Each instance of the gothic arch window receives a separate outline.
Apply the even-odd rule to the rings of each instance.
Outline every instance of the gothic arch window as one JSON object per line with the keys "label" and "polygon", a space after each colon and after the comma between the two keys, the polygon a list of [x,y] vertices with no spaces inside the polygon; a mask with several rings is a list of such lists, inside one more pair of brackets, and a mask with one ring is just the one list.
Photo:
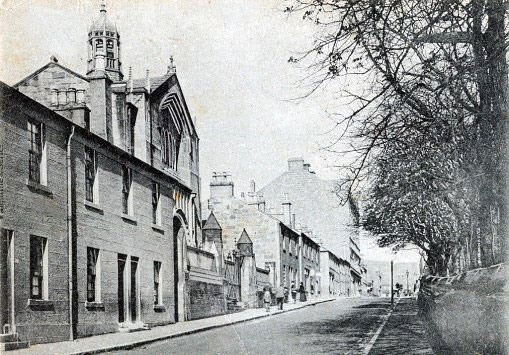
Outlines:
{"label": "gothic arch window", "polygon": [[112,40],[107,40],[106,45],[108,49],[112,49],[114,48],[114,44]]}
{"label": "gothic arch window", "polygon": [[169,133],[167,129],[163,128],[162,127],[161,134],[161,155],[163,166],[168,167],[169,167],[169,160],[170,162],[169,155]]}

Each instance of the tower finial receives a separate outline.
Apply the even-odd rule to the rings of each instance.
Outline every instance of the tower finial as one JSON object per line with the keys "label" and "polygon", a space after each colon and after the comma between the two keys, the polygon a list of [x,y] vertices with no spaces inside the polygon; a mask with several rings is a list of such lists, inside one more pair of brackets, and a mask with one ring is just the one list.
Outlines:
{"label": "tower finial", "polygon": [[167,74],[176,73],[176,66],[174,64],[174,59],[172,54],[170,57],[170,64],[167,69]]}
{"label": "tower finial", "polygon": [[106,10],[106,2],[105,0],[101,0],[101,7],[100,12],[104,12],[105,14]]}
{"label": "tower finial", "polygon": [[145,86],[146,90],[150,93],[151,88],[150,84],[151,86],[149,74],[149,70],[147,68],[146,73],[146,79],[145,79],[146,81]]}

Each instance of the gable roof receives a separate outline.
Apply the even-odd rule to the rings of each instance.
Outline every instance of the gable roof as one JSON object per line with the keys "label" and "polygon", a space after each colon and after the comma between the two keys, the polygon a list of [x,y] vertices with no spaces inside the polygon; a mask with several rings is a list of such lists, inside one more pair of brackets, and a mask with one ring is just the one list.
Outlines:
{"label": "gable roof", "polygon": [[[150,90],[149,94],[157,96],[167,82],[173,77],[175,78],[175,83],[171,86],[177,86],[179,94],[178,96],[185,112],[185,121],[189,129],[192,134],[197,135],[196,129],[190,113],[177,76],[175,72],[171,72],[159,77],[150,77]],[[146,79],[133,79],[133,90],[144,90],[146,85]],[[170,86],[168,84],[168,89]]]}
{"label": "gable roof", "polygon": [[19,87],[20,85],[36,76],[40,73],[48,68],[53,67],[57,67],[73,75],[78,77],[83,80],[89,82],[89,79],[82,75],[58,63],[54,61],[50,61],[50,62],[40,68],[15,84],[12,86],[15,88]]}

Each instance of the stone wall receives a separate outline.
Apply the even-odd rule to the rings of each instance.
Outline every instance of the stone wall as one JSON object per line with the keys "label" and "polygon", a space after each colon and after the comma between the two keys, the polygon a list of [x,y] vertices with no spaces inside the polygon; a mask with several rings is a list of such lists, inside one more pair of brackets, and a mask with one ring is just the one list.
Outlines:
{"label": "stone wall", "polygon": [[[105,141],[77,127],[72,142],[72,217],[75,300],[73,306],[77,336],[85,336],[116,331],[119,325],[118,304],[118,254],[139,257],[137,280],[139,321],[151,325],[175,323],[173,224],[173,191],[178,185],[162,173],[112,147]],[[67,177],[66,146],[70,131],[70,122],[4,85],[0,93],[5,97],[12,95],[0,108],[1,125],[10,141],[4,148],[4,195],[5,205],[2,227],[12,231],[15,257],[14,271],[16,275],[14,302],[16,329],[21,339],[33,343],[69,340],[69,274],[67,208]],[[46,186],[28,183],[28,156],[27,121],[29,117],[45,124],[48,174]],[[47,238],[48,296],[43,302],[30,300],[30,239],[31,235]],[[93,304],[87,303],[87,247],[99,248],[101,289],[100,296]],[[98,200],[91,203],[85,200],[85,187],[84,152],[85,146],[93,148],[98,156]],[[133,192],[134,212],[132,216],[123,216],[121,199],[122,193],[121,164],[126,164],[133,169]],[[160,182],[162,225],[152,225],[152,181]],[[162,289],[162,304],[154,307],[154,261],[161,261]]]}
{"label": "stone wall", "polygon": [[209,199],[208,207],[209,211],[213,211],[222,229],[223,249],[225,257],[236,248],[236,242],[239,238],[244,228],[253,242],[253,250],[256,257],[256,267],[265,268],[265,262],[274,262],[279,259],[280,249],[279,224],[278,220],[261,212],[255,207],[249,205],[241,200],[232,197],[226,198]]}
{"label": "stone wall", "polygon": [[320,179],[317,175],[309,171],[309,166],[305,166],[304,161],[300,159],[291,161],[292,169],[285,172],[257,192],[257,194],[262,195],[266,203],[266,208],[269,213],[282,214],[282,204],[285,200],[285,193],[288,197],[288,200],[291,204],[291,213],[295,214],[296,224],[309,228],[313,233],[313,237],[321,239],[325,247],[341,258],[350,257],[350,238],[356,238],[356,232],[351,226],[352,222],[348,205],[343,205],[334,192],[335,182]]}
{"label": "stone wall", "polygon": [[216,273],[212,271],[191,267],[189,279],[186,284],[186,289],[189,308],[187,312],[189,320],[204,318],[224,314],[226,310],[226,304],[224,295],[223,278]]}

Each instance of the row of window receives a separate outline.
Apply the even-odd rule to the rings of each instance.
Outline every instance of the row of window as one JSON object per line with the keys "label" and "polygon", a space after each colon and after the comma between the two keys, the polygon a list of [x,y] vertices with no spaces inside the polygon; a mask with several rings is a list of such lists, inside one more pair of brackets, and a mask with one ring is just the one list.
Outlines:
{"label": "row of window", "polygon": [[[30,299],[48,299],[48,279],[49,275],[48,268],[48,255],[47,238],[36,236],[30,236]],[[100,258],[101,254],[99,249],[87,247],[87,302],[101,302],[101,263]],[[162,263],[159,261],[153,261],[153,279],[154,305],[162,305]]]}
{"label": "row of window", "polygon": [[[85,182],[86,200],[90,202],[98,204],[99,202],[97,164],[97,155],[95,151],[89,147],[85,147]],[[133,173],[132,169],[122,164],[121,176],[122,174],[122,213],[131,216],[134,214],[133,203],[133,191],[132,187],[133,177]],[[152,201],[152,223],[156,225],[161,225],[160,184],[156,182],[152,182],[151,188]]]}
{"label": "row of window", "polygon": [[[30,144],[29,153],[29,180],[42,185],[47,185],[47,172],[46,155],[45,128],[44,124],[36,122],[28,121],[28,127],[27,127]],[[99,192],[97,154],[92,148],[85,147],[85,197],[87,201],[97,204],[99,203]],[[127,215],[133,215],[132,170],[126,166],[122,166],[122,203],[123,213]],[[161,225],[160,187],[158,183],[152,181],[152,222],[157,225]]]}
{"label": "row of window", "polygon": [[109,31],[104,32],[102,31],[96,31],[94,32],[90,32],[89,35],[95,34],[93,35],[98,36],[102,36],[105,32],[106,36],[115,36],[115,32]]}
{"label": "row of window", "polygon": [[[318,263],[318,251],[314,249],[309,245],[305,244],[303,247],[303,257],[313,261],[313,262]],[[296,250],[297,246],[296,242],[288,237],[283,237],[282,244],[283,242],[283,249],[284,251],[289,250],[290,253],[295,253],[296,255]]]}

